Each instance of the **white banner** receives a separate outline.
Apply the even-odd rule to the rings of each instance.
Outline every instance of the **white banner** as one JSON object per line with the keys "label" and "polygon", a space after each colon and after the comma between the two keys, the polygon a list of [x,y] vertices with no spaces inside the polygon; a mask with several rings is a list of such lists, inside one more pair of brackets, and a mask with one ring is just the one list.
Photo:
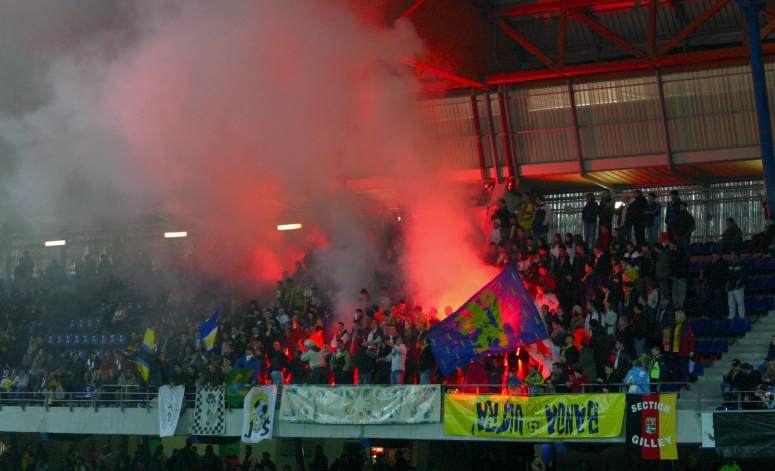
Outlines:
{"label": "white banner", "polygon": [[280,412],[280,420],[286,422],[328,424],[370,425],[381,424],[411,424],[441,422],[441,394],[439,385],[373,386],[335,386],[331,387],[306,385],[304,386],[284,386]]}
{"label": "white banner", "polygon": [[172,386],[164,385],[159,388],[158,398],[159,404],[159,437],[169,437],[173,436],[177,427],[183,402],[185,390],[184,386]]}
{"label": "white banner", "polygon": [[701,412],[701,421],[702,439],[701,448],[716,448],[715,433],[713,421],[713,416],[714,412],[710,411],[711,412]]}
{"label": "white banner", "polygon": [[224,386],[212,387],[204,386],[197,389],[194,416],[191,432],[192,435],[223,435],[225,431],[225,390]]}
{"label": "white banner", "polygon": [[276,386],[263,386],[261,387],[253,387],[246,396],[244,400],[243,413],[243,423],[241,440],[245,443],[255,444],[272,438],[276,403]]}

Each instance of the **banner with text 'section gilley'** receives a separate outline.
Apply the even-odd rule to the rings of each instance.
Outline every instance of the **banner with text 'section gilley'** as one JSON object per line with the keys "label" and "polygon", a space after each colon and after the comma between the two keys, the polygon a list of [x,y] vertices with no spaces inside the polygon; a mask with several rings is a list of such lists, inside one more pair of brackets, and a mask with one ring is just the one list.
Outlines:
{"label": "banner with text 'section gilley'", "polygon": [[544,439],[581,439],[618,437],[621,433],[624,416],[625,394],[593,394],[551,395],[530,397],[502,395],[459,394],[454,393],[445,395],[444,422],[445,433],[449,435],[466,436],[483,436],[505,438]]}
{"label": "banner with text 'section gilley'", "polygon": [[639,453],[641,458],[645,460],[677,460],[677,423],[676,394],[628,394],[627,399],[626,442],[628,447]]}

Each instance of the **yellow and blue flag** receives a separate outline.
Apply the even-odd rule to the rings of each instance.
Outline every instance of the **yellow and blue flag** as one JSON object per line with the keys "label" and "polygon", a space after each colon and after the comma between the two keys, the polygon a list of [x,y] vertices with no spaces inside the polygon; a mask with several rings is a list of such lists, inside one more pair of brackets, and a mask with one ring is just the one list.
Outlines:
{"label": "yellow and blue flag", "polygon": [[199,329],[201,343],[203,351],[208,352],[212,351],[214,347],[218,329],[218,320],[219,312],[215,311],[212,315]]}
{"label": "yellow and blue flag", "polygon": [[469,299],[462,307],[445,319],[432,327],[428,333],[428,340],[440,371],[446,376],[471,362],[489,355],[507,351],[546,339],[549,335],[532,297],[525,287],[516,269],[509,265],[503,272],[487,284]]}
{"label": "yellow and blue flag", "polygon": [[143,379],[146,384],[149,378],[150,372],[150,365],[148,361],[141,353],[136,356],[136,364],[137,368]]}
{"label": "yellow and blue flag", "polygon": [[155,332],[150,327],[146,328],[146,329],[141,347],[145,352],[151,354],[155,354],[158,350]]}

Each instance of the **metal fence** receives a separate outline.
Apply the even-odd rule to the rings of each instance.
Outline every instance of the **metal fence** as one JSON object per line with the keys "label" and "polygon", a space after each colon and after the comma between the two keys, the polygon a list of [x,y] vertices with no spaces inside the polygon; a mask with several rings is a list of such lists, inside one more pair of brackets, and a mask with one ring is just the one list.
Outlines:
{"label": "metal fence", "polygon": [[[719,240],[725,228],[726,217],[733,217],[747,238],[763,230],[765,222],[765,213],[760,202],[765,192],[763,181],[755,180],[741,182],[712,184],[707,187],[684,186],[680,187],[653,187],[638,188],[645,192],[654,191],[662,207],[662,214],[659,222],[662,231],[666,230],[664,223],[665,207],[670,200],[670,191],[675,190],[679,191],[682,200],[687,202],[689,211],[695,219],[696,227],[692,240],[701,242]],[[585,193],[577,193],[552,194],[546,195],[546,201],[553,209],[552,232],[577,234],[582,231],[581,210],[585,203]],[[636,188],[622,190],[618,195],[623,195]]]}
{"label": "metal fence", "polygon": [[[726,391],[720,399],[719,393],[705,394],[693,388],[684,389],[687,383],[663,382],[649,384],[613,383],[595,383],[562,385],[457,384],[441,384],[443,394],[456,393],[486,395],[507,395],[524,398],[548,395],[556,396],[582,394],[603,394],[622,393],[641,394],[657,392],[664,393],[677,393],[679,398],[678,405],[680,409],[693,410],[775,410],[775,392],[767,390],[747,391]],[[71,392],[55,391],[33,392],[0,392],[0,411],[4,406],[59,408],[68,408],[72,411],[78,408],[92,408],[96,410],[103,408],[151,408],[158,395],[156,389],[137,386],[106,385],[93,392]],[[184,399],[184,408],[193,408],[197,390],[185,392]],[[318,385],[332,388],[343,387],[363,387],[382,386],[392,388],[405,387],[401,385],[347,385]],[[282,386],[278,386],[277,408],[279,408],[282,395]]]}

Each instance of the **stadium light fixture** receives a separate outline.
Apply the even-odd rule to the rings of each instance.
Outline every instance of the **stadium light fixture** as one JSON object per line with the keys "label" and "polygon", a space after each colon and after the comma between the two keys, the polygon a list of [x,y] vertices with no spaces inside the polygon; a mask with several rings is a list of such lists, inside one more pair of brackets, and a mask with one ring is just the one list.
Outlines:
{"label": "stadium light fixture", "polygon": [[277,230],[280,231],[289,231],[302,229],[303,225],[300,223],[292,223],[290,224],[285,224],[277,225]]}
{"label": "stadium light fixture", "polygon": [[184,231],[181,231],[177,232],[165,232],[164,234],[164,238],[184,238],[188,236],[188,233]]}
{"label": "stadium light fixture", "polygon": [[48,247],[65,246],[66,244],[66,240],[51,240],[49,241],[45,241],[43,246]]}

